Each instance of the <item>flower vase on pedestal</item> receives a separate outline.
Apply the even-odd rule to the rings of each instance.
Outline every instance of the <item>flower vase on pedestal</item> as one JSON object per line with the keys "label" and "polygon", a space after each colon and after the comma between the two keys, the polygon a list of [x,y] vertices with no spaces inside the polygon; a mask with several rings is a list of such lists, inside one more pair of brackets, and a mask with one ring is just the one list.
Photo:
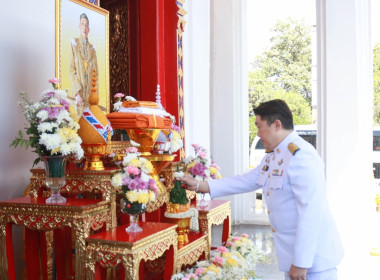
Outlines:
{"label": "flower vase on pedestal", "polygon": [[126,229],[125,231],[129,233],[134,232],[140,232],[143,230],[138,224],[140,214],[143,214],[146,210],[146,204],[142,204],[137,202],[129,203],[131,202],[124,200],[126,199],[121,199],[120,205],[122,213],[129,214],[130,224]]}
{"label": "flower vase on pedestal", "polygon": [[41,156],[45,166],[46,176],[46,185],[50,188],[51,192],[51,196],[46,199],[46,203],[53,204],[57,203],[58,204],[66,203],[66,197],[61,196],[60,192],[61,188],[66,184],[65,176],[66,156]]}

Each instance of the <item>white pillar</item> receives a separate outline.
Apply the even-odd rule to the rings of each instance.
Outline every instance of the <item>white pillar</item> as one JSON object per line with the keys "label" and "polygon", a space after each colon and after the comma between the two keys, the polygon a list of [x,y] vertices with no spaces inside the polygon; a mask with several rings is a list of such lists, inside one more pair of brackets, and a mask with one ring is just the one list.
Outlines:
{"label": "white pillar", "polygon": [[194,151],[190,144],[196,143],[203,146],[208,149],[210,148],[210,86],[209,82],[210,72],[210,4],[209,0],[186,0],[184,7],[187,13],[185,17],[186,22],[185,31],[183,36],[184,46],[184,99],[185,121],[185,147],[187,155],[194,155]]}
{"label": "white pillar", "polygon": [[329,200],[337,221],[346,251],[345,259],[339,268],[340,279],[376,279],[371,270],[369,253],[374,240],[370,237],[373,232],[375,209],[373,190],[374,185],[371,180],[372,164],[371,154],[372,146],[372,106],[373,102],[372,75],[372,52],[370,38],[370,0],[317,0],[319,52],[319,88],[318,109],[319,143],[318,148],[326,165],[326,174],[327,184],[330,195]]}
{"label": "white pillar", "polygon": [[[211,87],[211,153],[216,161],[221,167],[223,176],[229,176],[243,173],[248,166],[248,133],[249,129],[248,124],[248,78],[247,71],[248,67],[246,35],[246,0],[211,0],[211,75],[210,79]],[[232,200],[232,219],[243,218],[243,213],[249,211],[249,199],[244,199],[243,196],[234,196],[227,198]]]}

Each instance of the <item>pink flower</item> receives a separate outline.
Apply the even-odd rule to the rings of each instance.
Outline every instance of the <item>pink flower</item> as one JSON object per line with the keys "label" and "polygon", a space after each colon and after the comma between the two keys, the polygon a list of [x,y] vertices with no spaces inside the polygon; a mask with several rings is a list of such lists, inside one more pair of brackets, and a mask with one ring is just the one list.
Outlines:
{"label": "pink flower", "polygon": [[122,93],[117,93],[113,96],[116,98],[120,98],[124,97],[124,94]]}
{"label": "pink flower", "polygon": [[135,147],[129,147],[126,149],[126,153],[137,153],[138,151],[139,150]]}
{"label": "pink flower", "polygon": [[49,79],[48,82],[53,84],[57,84],[61,82],[58,78],[51,78],[53,79]]}
{"label": "pink flower", "polygon": [[226,245],[226,247],[232,247],[236,244],[232,242],[231,242],[227,242]]}
{"label": "pink flower", "polygon": [[242,232],[241,237],[248,238],[248,234],[243,233]]}
{"label": "pink flower", "polygon": [[236,241],[240,241],[241,239],[241,237],[233,237],[232,240]]}
{"label": "pink flower", "polygon": [[217,248],[217,251],[221,253],[227,253],[228,251],[228,249],[226,247],[222,246],[221,246]]}
{"label": "pink flower", "polygon": [[193,273],[187,275],[183,278],[181,279],[185,280],[194,280],[198,279],[197,275],[196,275]]}
{"label": "pink flower", "polygon": [[195,274],[199,276],[203,274],[205,268],[201,267],[200,267],[195,270]]}
{"label": "pink flower", "polygon": [[198,154],[200,157],[205,158],[206,157],[206,153],[204,151],[200,151]]}
{"label": "pink flower", "polygon": [[218,256],[217,255],[214,259],[214,262],[220,266],[223,264],[223,258]]}
{"label": "pink flower", "polygon": [[140,172],[139,168],[138,168],[134,166],[128,165],[125,170],[126,170],[127,173],[131,175],[134,175],[135,176],[139,174]]}

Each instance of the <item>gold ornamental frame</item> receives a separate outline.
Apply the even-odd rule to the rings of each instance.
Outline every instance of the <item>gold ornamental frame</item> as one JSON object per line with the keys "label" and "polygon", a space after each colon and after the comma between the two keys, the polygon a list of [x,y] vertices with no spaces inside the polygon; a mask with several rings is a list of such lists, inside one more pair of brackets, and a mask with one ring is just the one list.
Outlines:
{"label": "gold ornamental frame", "polygon": [[79,29],[79,18],[82,13],[86,14],[89,20],[90,31],[88,35],[89,42],[93,45],[96,52],[98,71],[98,80],[99,106],[108,113],[110,112],[109,75],[109,13],[108,11],[88,2],[79,0],[55,0],[55,69],[56,77],[61,80],[61,88],[67,91],[70,99],[75,100],[71,92],[71,85],[69,79],[69,72],[71,53],[71,44],[72,38],[76,38],[80,36]]}

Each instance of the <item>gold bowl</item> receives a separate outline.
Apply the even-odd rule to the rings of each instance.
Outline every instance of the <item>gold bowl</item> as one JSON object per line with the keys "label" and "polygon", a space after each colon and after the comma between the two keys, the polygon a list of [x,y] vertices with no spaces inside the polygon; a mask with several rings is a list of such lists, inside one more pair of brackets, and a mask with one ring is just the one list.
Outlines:
{"label": "gold bowl", "polygon": [[85,171],[86,170],[104,170],[104,166],[101,157],[106,154],[106,152],[107,144],[84,144],[82,143],[81,145],[84,151],[84,155],[86,159],[84,166]]}
{"label": "gold bowl", "polygon": [[161,130],[161,129],[138,128],[132,128],[134,129],[126,129],[126,133],[127,132],[130,139],[140,144],[138,148],[139,152],[144,156],[145,155],[151,155],[150,151],[152,150],[154,145]]}

